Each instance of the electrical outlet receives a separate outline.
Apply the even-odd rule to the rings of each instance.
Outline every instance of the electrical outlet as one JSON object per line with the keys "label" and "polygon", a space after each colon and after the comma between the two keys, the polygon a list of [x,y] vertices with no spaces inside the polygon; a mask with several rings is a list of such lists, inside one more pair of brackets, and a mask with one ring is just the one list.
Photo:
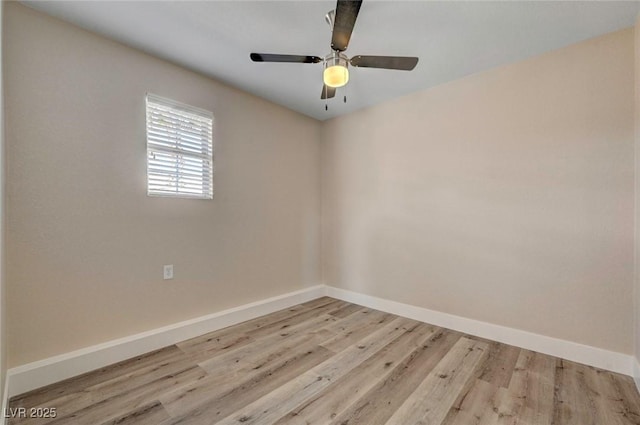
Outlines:
{"label": "electrical outlet", "polygon": [[173,279],[173,265],[164,265],[164,280]]}

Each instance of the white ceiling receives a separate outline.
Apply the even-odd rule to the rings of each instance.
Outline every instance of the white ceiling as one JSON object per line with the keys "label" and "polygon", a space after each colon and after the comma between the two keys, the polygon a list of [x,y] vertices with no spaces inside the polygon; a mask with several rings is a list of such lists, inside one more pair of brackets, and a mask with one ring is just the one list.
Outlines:
{"label": "white ceiling", "polygon": [[[348,55],[399,55],[418,56],[421,60],[412,72],[360,68],[352,69],[350,83],[328,102],[329,110],[325,112],[325,102],[319,99],[322,86],[322,65],[254,63],[249,60],[249,52],[297,54],[324,56],[329,53],[330,31],[324,20],[325,13],[336,6],[334,0],[316,1],[151,1],[133,2],[61,1],[23,1],[29,6],[113,39],[171,61],[320,120],[330,118],[501,65],[520,60],[606,33],[632,26],[640,8],[640,2],[547,2],[535,1],[527,2],[505,1],[500,2],[364,1],[347,51]],[[342,97],[346,93],[348,102],[344,105]]]}

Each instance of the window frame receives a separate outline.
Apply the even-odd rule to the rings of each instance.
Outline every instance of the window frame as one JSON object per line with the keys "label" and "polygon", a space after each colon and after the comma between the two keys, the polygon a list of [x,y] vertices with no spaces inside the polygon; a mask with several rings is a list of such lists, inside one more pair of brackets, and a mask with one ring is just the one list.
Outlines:
{"label": "window frame", "polygon": [[[147,196],[155,197],[212,200],[214,195],[213,179],[214,175],[214,117],[213,112],[150,93],[146,93],[145,100],[145,128],[146,152]],[[197,137],[205,141],[200,144],[203,153],[197,153],[193,147],[194,141],[187,141],[192,144],[191,149],[179,146],[180,142],[191,136],[180,132],[179,128],[175,129],[175,135],[165,134],[161,135],[156,131],[156,139],[165,136],[165,140],[170,141],[175,138],[176,146],[169,146],[161,141],[154,141],[149,132],[157,121],[150,120],[154,111],[166,109],[176,122],[182,115],[188,123],[202,121],[201,130],[208,131],[208,136]],[[164,174],[157,169],[152,171],[152,158],[159,153],[169,156],[176,156],[175,161],[167,159],[167,164],[176,163],[174,191],[163,191],[153,187],[152,180],[153,176],[160,176]],[[196,164],[201,160],[202,166],[196,165],[196,169],[200,166],[199,175],[202,188],[201,193],[180,191],[180,178],[181,174],[178,163],[182,160]],[[171,177],[170,172],[166,172],[167,178]],[[208,176],[208,185],[204,184]]]}

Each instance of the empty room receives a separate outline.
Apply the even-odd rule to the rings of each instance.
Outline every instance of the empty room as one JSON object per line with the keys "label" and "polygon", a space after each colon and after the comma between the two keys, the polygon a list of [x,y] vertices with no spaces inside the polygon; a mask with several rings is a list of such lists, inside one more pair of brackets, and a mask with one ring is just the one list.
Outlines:
{"label": "empty room", "polygon": [[640,1],[396,1],[366,0],[226,1],[0,1],[0,393],[4,425],[640,425],[640,11]]}

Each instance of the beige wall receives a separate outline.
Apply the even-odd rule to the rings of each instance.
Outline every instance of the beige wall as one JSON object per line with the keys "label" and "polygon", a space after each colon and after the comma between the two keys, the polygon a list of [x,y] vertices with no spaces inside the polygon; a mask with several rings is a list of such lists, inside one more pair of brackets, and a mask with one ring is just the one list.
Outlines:
{"label": "beige wall", "polygon": [[6,373],[6,355],[7,351],[6,324],[5,316],[6,312],[5,293],[5,249],[4,245],[5,225],[5,203],[4,199],[5,195],[5,165],[4,160],[5,156],[4,125],[4,82],[3,69],[4,65],[3,56],[3,21],[4,1],[0,0],[0,400],[4,400],[4,392]]}
{"label": "beige wall", "polygon": [[379,297],[625,353],[633,353],[633,311],[634,95],[634,31],[625,30],[414,94],[328,122],[323,126],[322,167],[323,270],[325,283]]}
{"label": "beige wall", "polygon": [[[635,75],[635,112],[634,116],[635,120],[635,277],[634,282],[635,288],[635,309],[635,326],[634,330],[635,344],[635,355],[636,359],[640,364],[640,16],[639,14],[634,30]],[[640,379],[640,376],[635,377]]]}
{"label": "beige wall", "polygon": [[[320,283],[319,254],[319,122],[13,3],[6,4],[5,48],[8,225],[7,258],[9,341],[9,366],[14,366]],[[211,110],[215,116],[215,200],[203,201],[151,198],[146,196],[144,99],[146,91]],[[162,264],[175,264],[175,280],[162,281]]]}

